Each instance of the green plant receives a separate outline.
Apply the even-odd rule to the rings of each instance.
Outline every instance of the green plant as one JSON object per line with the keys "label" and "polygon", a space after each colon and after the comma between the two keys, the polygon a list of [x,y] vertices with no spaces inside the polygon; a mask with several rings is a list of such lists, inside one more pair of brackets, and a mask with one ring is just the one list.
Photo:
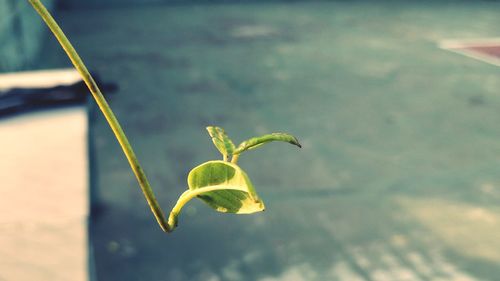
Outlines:
{"label": "green plant", "polygon": [[[263,203],[258,196],[252,184],[247,175],[240,167],[236,165],[240,155],[244,152],[261,146],[269,142],[276,141],[281,141],[290,143],[299,147],[301,146],[297,139],[289,134],[281,133],[275,133],[252,138],[243,142],[236,147],[232,141],[221,127],[208,126],[207,130],[214,144],[223,157],[222,161],[218,160],[210,161],[204,163],[191,170],[188,176],[188,190],[182,194],[170,214],[169,220],[169,224],[177,225],[177,217],[182,207],[191,199],[197,197],[219,212],[228,213],[245,214],[249,214],[261,211],[265,208]],[[229,157],[232,157],[231,162],[229,162]]]}
{"label": "green plant", "polygon": [[80,74],[110,126],[124,153],[151,209],[158,223],[164,232],[171,232],[177,225],[178,216],[183,206],[193,198],[198,198],[205,202],[211,207],[220,212],[243,214],[258,212],[264,210],[264,204],[258,197],[247,175],[237,164],[239,156],[247,150],[253,149],[272,141],[284,141],[301,147],[296,138],[288,134],[282,133],[275,133],[253,138],[242,142],[237,148],[222,129],[218,127],[206,127],[213,142],[223,156],[223,161],[208,161],[192,169],[188,176],[188,190],[181,195],[171,212],[167,220],[157,201],[152,189],[142,168],[124,132],[96,83],[84,64],[79,55],[51,15],[39,0],[28,0],[45,22],[69,57],[74,66]]}

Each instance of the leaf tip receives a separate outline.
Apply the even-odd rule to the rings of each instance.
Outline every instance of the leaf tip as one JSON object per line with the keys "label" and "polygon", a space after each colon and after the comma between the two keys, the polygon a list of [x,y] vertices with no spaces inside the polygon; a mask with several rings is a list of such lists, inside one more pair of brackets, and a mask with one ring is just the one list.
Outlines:
{"label": "leaf tip", "polygon": [[299,147],[300,148],[302,148],[302,146],[298,141],[297,139],[295,145]]}
{"label": "leaf tip", "polygon": [[302,146],[296,137],[293,137],[293,140],[288,143],[295,145],[300,148],[302,148]]}

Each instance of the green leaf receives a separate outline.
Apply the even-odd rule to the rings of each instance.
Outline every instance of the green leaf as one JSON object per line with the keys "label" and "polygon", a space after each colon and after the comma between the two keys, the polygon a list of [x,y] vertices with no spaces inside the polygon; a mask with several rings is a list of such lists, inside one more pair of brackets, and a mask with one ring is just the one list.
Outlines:
{"label": "green leaf", "polygon": [[231,140],[222,128],[213,126],[210,126],[206,128],[208,132],[211,137],[214,144],[224,157],[226,159],[228,155],[232,155],[235,148],[235,146]]}
{"label": "green leaf", "polygon": [[251,182],[245,172],[238,165],[223,161],[208,161],[194,168],[188,175],[188,180],[189,192],[196,192],[196,197],[200,199],[219,212],[242,214],[248,214],[262,211],[266,208],[263,203],[258,197]]}
{"label": "green leaf", "polygon": [[298,146],[299,148],[303,147],[301,145],[295,137],[289,134],[283,133],[271,133],[273,134],[262,135],[264,136],[256,137],[252,138],[241,143],[233,152],[234,155],[239,154],[244,151],[256,148],[265,144],[269,142],[276,141],[280,141],[287,142],[294,145]]}

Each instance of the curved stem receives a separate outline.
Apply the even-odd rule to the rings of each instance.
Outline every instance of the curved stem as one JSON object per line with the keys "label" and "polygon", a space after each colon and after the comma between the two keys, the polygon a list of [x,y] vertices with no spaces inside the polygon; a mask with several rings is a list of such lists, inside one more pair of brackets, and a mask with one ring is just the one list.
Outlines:
{"label": "curved stem", "polygon": [[205,187],[192,190],[189,189],[183,193],[181,195],[172,210],[169,217],[169,225],[173,225],[175,227],[177,224],[177,218],[180,213],[181,209],[192,199],[204,193],[220,190],[243,190],[237,186],[219,185],[215,185],[213,186]]}
{"label": "curved stem", "polygon": [[76,51],[61,29],[43,4],[38,0],[28,0],[45,22],[55,36],[86,84],[93,96],[100,109],[104,115],[120,145],[130,165],[132,170],[136,177],[138,182],[155,217],[162,230],[166,232],[171,232],[175,226],[168,223],[161,208],[156,199],[152,189],[142,168],[128,140],[115,116],[94,80]]}

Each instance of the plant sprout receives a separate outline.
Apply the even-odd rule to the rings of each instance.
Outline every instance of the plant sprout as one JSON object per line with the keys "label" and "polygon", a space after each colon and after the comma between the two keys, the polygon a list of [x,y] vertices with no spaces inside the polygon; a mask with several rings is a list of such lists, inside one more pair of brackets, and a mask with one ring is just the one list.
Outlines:
{"label": "plant sprout", "polygon": [[[207,130],[214,144],[223,157],[222,161],[218,160],[210,161],[204,163],[191,170],[188,176],[188,190],[182,194],[170,214],[169,224],[177,225],[177,217],[182,207],[191,199],[196,197],[200,199],[217,211],[225,213],[248,214],[263,211],[265,208],[264,204],[257,195],[253,186],[247,175],[240,167],[236,165],[240,154],[248,150],[253,149],[272,141],[283,141],[301,147],[297,139],[289,134],[281,133],[275,133],[249,139],[243,142],[237,148],[222,128],[209,126]],[[227,159],[232,156],[231,162]]]}
{"label": "plant sprout", "polygon": [[81,76],[106,119],[119,143],[127,159],[152,212],[161,228],[165,232],[171,232],[177,225],[178,217],[183,206],[193,198],[198,198],[217,211],[225,213],[249,214],[265,210],[264,204],[258,196],[246,173],[236,164],[241,153],[258,147],[272,141],[283,141],[301,147],[297,139],[291,135],[284,133],[274,133],[252,138],[243,142],[236,147],[232,141],[226,134],[222,128],[211,126],[206,128],[214,144],[223,156],[223,160],[208,161],[192,169],[188,175],[188,190],[182,193],[167,219],[157,201],[152,189],[142,168],[123,130],[99,88],[76,51],[61,29],[40,0],[28,0],[45,22],[60,44]]}

